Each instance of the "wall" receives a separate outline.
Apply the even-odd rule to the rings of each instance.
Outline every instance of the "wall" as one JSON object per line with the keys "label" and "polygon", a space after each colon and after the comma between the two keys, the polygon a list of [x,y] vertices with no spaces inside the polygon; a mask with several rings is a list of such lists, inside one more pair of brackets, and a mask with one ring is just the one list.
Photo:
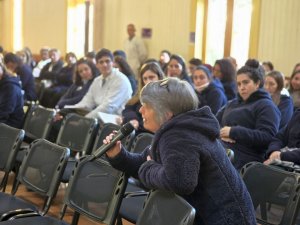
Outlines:
{"label": "wall", "polygon": [[300,0],[287,0],[283,1],[279,0],[263,0],[261,5],[260,26],[258,48],[258,59],[261,61],[271,61],[274,65],[276,70],[282,71],[286,76],[290,76],[293,68],[296,63],[300,62],[299,51],[300,53],[300,15],[299,11],[300,5]]}
{"label": "wall", "polygon": [[5,50],[10,51],[12,50],[13,46],[13,40],[12,36],[13,32],[12,27],[13,27],[12,12],[12,8],[13,2],[9,0],[3,0],[1,1],[0,14],[0,21],[1,19],[0,26],[0,45],[2,45]]}
{"label": "wall", "polygon": [[63,0],[54,0],[48,1],[45,5],[46,1],[36,0],[25,0],[23,4],[24,4],[24,8],[23,31],[24,38],[23,40],[24,46],[29,46],[34,53],[38,53],[42,46],[46,46],[58,48],[64,54],[66,50],[66,43],[67,21],[67,1]]}
{"label": "wall", "polygon": [[[105,47],[113,50],[118,49],[123,49],[123,44],[124,40],[127,36],[126,29],[127,24],[134,23],[137,29],[137,36],[141,36],[141,28],[152,28],[152,38],[145,40],[149,50],[149,57],[158,58],[160,51],[164,49],[167,49],[174,53],[178,53],[187,59],[189,56],[189,40],[190,18],[190,1],[174,0],[142,0],[128,0],[124,1],[116,0],[105,0],[103,5],[104,9],[103,36],[103,47]],[[96,46],[96,50],[102,46]]]}

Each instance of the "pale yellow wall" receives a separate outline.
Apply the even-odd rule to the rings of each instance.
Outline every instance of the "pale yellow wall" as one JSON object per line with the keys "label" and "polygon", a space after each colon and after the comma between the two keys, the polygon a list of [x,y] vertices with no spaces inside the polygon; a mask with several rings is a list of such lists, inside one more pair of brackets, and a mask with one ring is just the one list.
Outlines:
{"label": "pale yellow wall", "polygon": [[0,1],[0,45],[2,45],[3,41],[3,28],[2,30],[3,24],[3,17],[2,19],[3,15],[2,13],[3,11],[3,1]]}
{"label": "pale yellow wall", "polygon": [[178,53],[187,59],[189,56],[189,40],[190,18],[190,1],[184,0],[128,0],[124,1],[116,0],[105,0],[104,8],[103,41],[103,46],[113,50],[118,49],[122,49],[124,40],[127,36],[126,29],[127,24],[134,23],[137,29],[137,35],[140,36],[141,32],[141,28],[152,28],[152,38],[145,41],[149,50],[149,57],[158,58],[159,54],[162,49],[168,49],[174,53]]}
{"label": "pale yellow wall", "polygon": [[38,53],[40,48],[46,45],[50,47],[58,48],[64,54],[66,50],[66,43],[67,21],[67,2],[64,0],[53,0],[49,1],[39,0],[24,0],[24,11],[23,30],[24,38],[23,40],[24,46],[27,46],[31,48],[32,52]]}
{"label": "pale yellow wall", "polygon": [[282,71],[286,76],[290,76],[292,69],[296,63],[300,62],[300,15],[299,11],[300,7],[300,0],[263,0],[261,6],[260,27],[258,49],[258,59],[261,61],[270,60],[274,65],[276,70]]}
{"label": "pale yellow wall", "polygon": [[1,36],[0,43],[6,51],[12,51],[13,47],[13,41],[12,36],[13,32],[12,27],[13,22],[12,17],[12,6],[13,2],[9,0],[3,0],[2,2],[1,0],[0,17],[1,23],[0,30]]}

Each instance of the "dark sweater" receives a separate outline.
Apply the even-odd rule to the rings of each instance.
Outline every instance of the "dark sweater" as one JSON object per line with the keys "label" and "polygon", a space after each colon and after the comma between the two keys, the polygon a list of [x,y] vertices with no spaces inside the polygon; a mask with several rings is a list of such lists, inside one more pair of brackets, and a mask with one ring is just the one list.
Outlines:
{"label": "dark sweater", "polygon": [[221,81],[221,82],[223,86],[225,91],[225,95],[226,95],[228,101],[236,98],[237,96],[237,85],[235,80],[233,81]]}
{"label": "dark sweater", "polygon": [[58,108],[62,108],[66,105],[74,105],[81,101],[86,93],[88,92],[89,88],[93,81],[94,80],[89,80],[87,83],[81,86],[79,86],[75,84],[72,85],[67,91],[60,99],[57,104]]}
{"label": "dark sweater", "polygon": [[[116,168],[136,177],[149,189],[158,189],[172,191],[184,197],[196,210],[195,225],[222,225],[226,224],[235,225],[256,224],[253,206],[248,192],[238,173],[233,167],[226,154],[224,149],[217,139],[219,135],[219,126],[217,121],[207,106],[203,108],[185,113],[177,116],[168,121],[156,132],[151,149],[146,148],[141,154],[136,154],[128,152],[124,149],[114,159],[109,159],[111,164]],[[146,158],[150,154],[153,160],[147,161]]]}
{"label": "dark sweater", "polygon": [[216,114],[222,106],[224,106],[227,102],[227,98],[225,95],[223,87],[220,82],[216,82],[212,81],[205,89],[200,92],[196,91],[199,101],[199,108],[200,108],[207,105],[208,106],[210,107],[213,114]]}
{"label": "dark sweater", "polygon": [[293,114],[294,106],[293,107],[293,102],[291,98],[291,97],[285,95],[281,95],[280,98],[280,102],[278,106],[278,108],[281,114],[281,117],[279,129],[280,129],[287,125]]}
{"label": "dark sweater", "polygon": [[16,77],[11,77],[7,75],[3,75],[3,77],[0,81],[0,122],[11,126],[17,128],[21,128],[22,126],[24,114],[23,107],[23,102],[24,104],[22,92],[19,79]]}
{"label": "dark sweater", "polygon": [[217,113],[217,118],[221,126],[222,127],[227,126],[231,127],[229,137],[237,142],[233,143],[222,142],[225,147],[233,150],[235,154],[234,166],[239,169],[247,163],[253,161],[263,162],[266,150],[274,135],[277,133],[280,121],[280,112],[273,102],[269,94],[261,88],[255,92],[244,102],[238,94],[238,98],[231,101]]}
{"label": "dark sweater", "polygon": [[281,153],[281,160],[285,161],[289,161],[293,162],[297,164],[300,164],[300,130],[299,126],[300,122],[300,109],[299,109],[294,112],[294,113],[289,123],[284,128],[280,130],[276,136],[273,139],[269,145],[268,150],[266,155],[267,157],[268,158],[272,152],[277,151],[285,147],[292,148],[299,148],[299,150],[290,151],[284,152]]}
{"label": "dark sweater", "polygon": [[28,101],[33,101],[37,100],[37,96],[36,94],[34,78],[31,70],[28,65],[25,65],[25,64],[17,68],[16,72],[19,76],[21,81],[22,88],[24,91],[24,99]]}

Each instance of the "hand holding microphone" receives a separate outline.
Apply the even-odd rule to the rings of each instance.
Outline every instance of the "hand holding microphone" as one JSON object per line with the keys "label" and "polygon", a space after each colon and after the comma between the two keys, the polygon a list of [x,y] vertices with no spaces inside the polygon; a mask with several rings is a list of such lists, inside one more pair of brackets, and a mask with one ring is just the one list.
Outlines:
{"label": "hand holding microphone", "polygon": [[100,157],[104,154],[107,153],[108,158],[109,157],[113,157],[117,155],[120,151],[121,149],[121,145],[116,145],[116,143],[129,135],[134,129],[134,128],[131,123],[127,123],[121,127],[119,131],[113,133],[106,137],[107,138],[103,140],[103,145],[96,150],[92,155],[92,159],[94,159]]}

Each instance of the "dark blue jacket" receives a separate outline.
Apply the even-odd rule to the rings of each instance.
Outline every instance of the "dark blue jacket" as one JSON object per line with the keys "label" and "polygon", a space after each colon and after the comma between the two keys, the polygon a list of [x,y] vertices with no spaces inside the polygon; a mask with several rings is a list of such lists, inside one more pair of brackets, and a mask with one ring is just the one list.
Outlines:
{"label": "dark blue jacket", "polygon": [[220,82],[218,82],[212,81],[205,89],[200,92],[196,91],[199,101],[199,108],[200,108],[207,105],[207,106],[211,107],[210,108],[214,115],[215,114],[219,111],[219,109],[227,103],[227,98],[225,95],[223,87]]}
{"label": "dark blue jacket", "polygon": [[222,84],[225,91],[225,95],[226,95],[228,101],[236,98],[237,96],[237,84],[235,80],[233,81],[221,81]]}
{"label": "dark blue jacket", "polygon": [[217,118],[221,126],[222,127],[227,126],[231,127],[229,137],[237,142],[233,143],[222,142],[225,147],[233,150],[235,154],[234,166],[239,169],[247,163],[253,161],[263,162],[266,150],[273,137],[278,131],[280,120],[280,112],[273,102],[269,94],[263,89],[256,90],[245,102],[238,94],[238,98],[231,101],[217,113]]}
{"label": "dark blue jacket", "polygon": [[0,123],[4,123],[13,127],[17,128],[21,128],[22,126],[24,116],[23,105],[24,102],[23,99],[22,91],[20,83],[19,78],[6,75],[3,75],[3,77],[0,81]]}
{"label": "dark blue jacket", "polygon": [[[203,108],[178,115],[165,123],[155,134],[151,149],[147,148],[140,154],[136,154],[128,152],[122,148],[121,153],[112,159],[109,159],[111,164],[116,168],[126,172],[136,177],[138,176],[141,182],[149,189],[158,189],[172,191],[184,197],[196,210],[195,225],[222,225],[226,224],[235,225],[256,225],[254,210],[250,196],[239,174],[233,167],[226,154],[224,149],[217,139],[219,135],[219,126],[217,121],[207,106]],[[150,153],[152,160],[148,161],[145,159]]]}
{"label": "dark blue jacket", "polygon": [[79,86],[75,84],[72,85],[67,91],[60,99],[57,104],[58,108],[62,108],[66,105],[74,105],[81,101],[86,93],[88,92],[89,88],[93,81],[94,80],[89,80],[87,83],[81,86]]}
{"label": "dark blue jacket", "polygon": [[280,98],[280,102],[278,106],[278,108],[281,114],[281,117],[279,129],[280,129],[287,125],[293,114],[294,107],[293,104],[292,98],[286,95],[281,95]]}
{"label": "dark blue jacket", "polygon": [[35,83],[33,75],[31,70],[29,66],[25,64],[19,67],[18,67],[16,71],[17,75],[19,75],[22,85],[22,89],[23,89],[25,93],[24,96],[25,100],[29,101],[33,101],[37,100],[37,97],[35,87]]}
{"label": "dark blue jacket", "polygon": [[266,155],[267,159],[271,153],[275,151],[279,151],[280,149],[285,147],[292,148],[299,148],[299,150],[290,151],[284,152],[281,153],[281,160],[285,161],[289,161],[293,162],[297,164],[300,164],[300,109],[299,109],[294,112],[294,113],[289,123],[284,128],[280,130],[276,136],[273,139],[269,145],[268,150]]}

